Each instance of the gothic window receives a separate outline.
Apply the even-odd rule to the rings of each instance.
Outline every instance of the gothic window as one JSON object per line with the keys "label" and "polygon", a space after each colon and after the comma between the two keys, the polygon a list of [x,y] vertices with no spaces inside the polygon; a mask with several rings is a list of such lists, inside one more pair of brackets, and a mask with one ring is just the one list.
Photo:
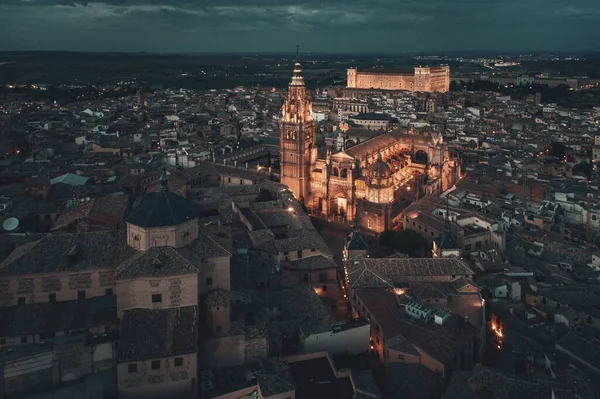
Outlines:
{"label": "gothic window", "polygon": [[340,177],[345,178],[347,177],[347,169],[345,168],[341,170],[340,173]]}

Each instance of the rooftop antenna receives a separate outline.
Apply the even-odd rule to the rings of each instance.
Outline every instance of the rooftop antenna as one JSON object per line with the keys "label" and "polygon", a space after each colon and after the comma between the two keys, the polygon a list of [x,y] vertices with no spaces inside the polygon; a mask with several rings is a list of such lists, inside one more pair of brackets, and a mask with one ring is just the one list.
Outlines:
{"label": "rooftop antenna", "polygon": [[300,47],[297,43],[296,48],[296,62],[299,62],[299,49]]}

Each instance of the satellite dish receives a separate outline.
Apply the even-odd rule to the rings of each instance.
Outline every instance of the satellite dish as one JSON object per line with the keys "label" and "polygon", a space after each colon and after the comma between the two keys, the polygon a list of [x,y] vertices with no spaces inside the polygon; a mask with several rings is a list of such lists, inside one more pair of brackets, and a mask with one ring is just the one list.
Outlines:
{"label": "satellite dish", "polygon": [[14,217],[10,217],[3,222],[3,229],[8,232],[13,231],[19,226],[19,221],[18,219]]}

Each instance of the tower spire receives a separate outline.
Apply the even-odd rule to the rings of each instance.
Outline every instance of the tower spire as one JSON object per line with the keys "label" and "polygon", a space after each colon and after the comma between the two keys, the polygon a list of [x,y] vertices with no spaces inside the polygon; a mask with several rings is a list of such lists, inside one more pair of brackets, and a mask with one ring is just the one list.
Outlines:
{"label": "tower spire", "polygon": [[297,46],[296,59],[294,63],[294,69],[291,82],[290,81],[290,86],[305,86],[304,79],[303,80],[301,65],[299,61],[299,46]]}
{"label": "tower spire", "polygon": [[168,189],[168,182],[167,171],[163,155],[161,162],[161,168],[160,187],[159,191],[162,193],[166,192]]}
{"label": "tower spire", "polygon": [[300,47],[297,43],[296,48],[296,60],[294,61],[299,62],[299,49]]}
{"label": "tower spire", "polygon": [[360,223],[359,214],[358,210],[355,210],[355,216],[353,222],[353,229],[354,231],[358,231],[360,227]]}
{"label": "tower spire", "polygon": [[[310,187],[310,174],[317,155],[313,154],[314,138],[314,123],[312,119],[312,107],[302,74],[301,64],[298,59],[294,63],[293,75],[288,87],[288,92],[282,108],[281,128],[280,132],[281,148],[280,158],[281,176],[281,182],[289,187],[299,201],[309,201]],[[299,45],[296,49],[297,57],[299,57]]]}

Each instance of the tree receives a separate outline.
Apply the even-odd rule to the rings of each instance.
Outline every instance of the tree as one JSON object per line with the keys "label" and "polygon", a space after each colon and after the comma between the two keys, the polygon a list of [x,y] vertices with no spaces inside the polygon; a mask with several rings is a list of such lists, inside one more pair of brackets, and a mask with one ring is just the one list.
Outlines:
{"label": "tree", "polygon": [[587,162],[581,162],[573,167],[573,172],[576,174],[583,174],[588,178],[586,179],[591,180],[592,168],[592,166]]}
{"label": "tree", "polygon": [[552,142],[550,146],[550,155],[558,158],[561,159],[566,155],[567,147],[562,144],[558,142]]}
{"label": "tree", "polygon": [[325,221],[322,219],[314,217],[311,217],[310,219],[313,226],[318,233],[320,233],[325,227]]}
{"label": "tree", "polygon": [[427,240],[416,232],[411,230],[397,231],[385,230],[380,236],[380,244],[387,247],[408,255],[412,257],[428,257],[431,253],[429,244]]}

